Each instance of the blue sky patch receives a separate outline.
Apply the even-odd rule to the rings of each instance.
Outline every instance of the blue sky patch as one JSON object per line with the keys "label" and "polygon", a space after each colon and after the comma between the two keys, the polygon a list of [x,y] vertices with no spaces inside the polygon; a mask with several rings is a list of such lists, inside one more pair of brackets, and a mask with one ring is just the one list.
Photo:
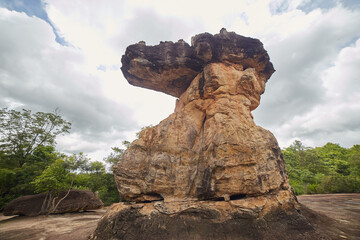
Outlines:
{"label": "blue sky patch", "polygon": [[44,20],[45,21],[51,26],[56,37],[56,41],[60,44],[65,46],[68,45],[64,38],[59,35],[56,28],[50,20],[45,10],[45,6],[43,2],[40,0],[3,0],[1,1],[0,2],[0,7],[4,7],[12,11],[22,12],[26,13],[30,17],[34,16]]}
{"label": "blue sky patch", "polygon": [[309,1],[300,5],[298,8],[303,11],[307,13],[312,11],[313,10],[318,8],[327,10],[332,8],[335,7],[339,1],[341,5],[349,9],[360,8],[360,1],[358,0],[342,0],[338,1],[334,0],[318,0],[316,1]]}

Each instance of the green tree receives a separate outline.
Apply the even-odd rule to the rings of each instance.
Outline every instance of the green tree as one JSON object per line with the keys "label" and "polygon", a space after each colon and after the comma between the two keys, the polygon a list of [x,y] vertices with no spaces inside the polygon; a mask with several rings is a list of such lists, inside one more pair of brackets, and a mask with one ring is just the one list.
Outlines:
{"label": "green tree", "polygon": [[61,191],[69,189],[71,182],[72,177],[71,176],[69,169],[66,168],[67,164],[63,159],[59,158],[52,164],[45,169],[40,176],[36,177],[32,183],[35,187],[35,191],[38,193],[46,193],[57,194]]}
{"label": "green tree", "polygon": [[130,142],[125,140],[121,143],[126,147],[126,149],[124,149],[117,147],[112,147],[112,151],[108,156],[104,158],[104,161],[110,165],[109,169],[112,171],[112,167],[118,162],[125,151],[128,147],[129,148],[131,143]]}
{"label": "green tree", "polygon": [[312,148],[306,147],[299,141],[296,141],[287,148],[283,149],[283,153],[290,184],[294,189],[296,194],[315,193],[329,193],[352,192],[360,192],[360,176],[359,172],[360,166],[360,149],[359,145],[354,145],[352,148],[348,149],[342,147],[338,144],[328,143],[321,147]]}
{"label": "green tree", "polygon": [[91,169],[91,167],[89,163],[91,159],[85,154],[81,152],[78,154],[73,154],[69,157],[66,157],[66,164],[67,164],[66,168],[70,169],[70,171],[74,172],[78,171],[83,172],[89,172]]}
{"label": "green tree", "polygon": [[94,161],[90,163],[90,172],[94,174],[104,174],[105,172],[105,167],[103,163],[98,161]]}
{"label": "green tree", "polygon": [[[58,159],[44,170],[40,176],[36,177],[32,183],[35,187],[37,193],[47,193],[42,208],[42,212],[47,214],[54,212],[61,201],[66,198],[72,188],[90,189],[95,192],[106,184],[103,180],[103,174],[105,174],[105,167],[103,163],[95,161],[96,162],[90,162],[90,158],[82,153],[67,156],[64,154],[58,154]],[[59,199],[59,193],[67,191],[64,197]]]}
{"label": "green tree", "polygon": [[[73,185],[74,177],[66,167],[67,165],[63,159],[59,158],[52,164],[45,169],[40,176],[36,177],[32,183],[35,187],[37,193],[46,193],[46,196],[42,205],[41,212],[43,214],[49,214],[54,212],[61,201],[67,197]],[[68,190],[64,197],[60,199],[59,198],[60,191]]]}
{"label": "green tree", "polygon": [[6,204],[13,199],[23,195],[29,195],[35,193],[35,187],[31,183],[37,176],[41,175],[44,170],[58,159],[60,155],[59,153],[55,152],[55,148],[52,146],[38,146],[34,151],[28,158],[28,162],[21,167],[21,168],[16,165],[17,164],[13,165],[13,161],[9,161],[9,156],[5,154],[0,154],[0,210]]}
{"label": "green tree", "polygon": [[115,202],[119,202],[119,195],[114,178],[113,174],[105,171],[105,167],[104,162],[94,161],[88,163],[89,167],[88,171],[81,171],[77,173],[74,183],[74,188],[81,188],[88,189],[94,192],[96,192],[105,205],[109,205]]}
{"label": "green tree", "polygon": [[351,148],[350,148],[347,154],[348,164],[349,162],[350,168],[351,175],[356,176],[360,176],[360,145],[355,145]]}
{"label": "green tree", "polygon": [[106,173],[102,175],[102,178],[105,184],[104,183],[103,187],[99,189],[98,194],[100,198],[103,202],[105,206],[112,204],[120,201],[120,196],[115,182],[114,175],[111,173]]}
{"label": "green tree", "polygon": [[34,194],[35,188],[31,183],[37,176],[41,175],[43,170],[54,162],[58,157],[54,147],[56,136],[69,132],[71,124],[61,118],[57,110],[53,113],[45,113],[41,112],[33,113],[29,110],[24,109],[21,111],[12,110],[7,108],[2,108],[0,111],[0,199],[0,210],[8,202],[17,197],[24,195]]}
{"label": "green tree", "polygon": [[2,108],[0,111],[0,151],[8,155],[10,160],[16,162],[17,167],[21,167],[26,163],[27,159],[34,151],[37,147],[42,146],[54,145],[56,136],[65,133],[69,133],[71,123],[63,119],[56,109],[54,113],[47,113],[41,112],[33,113],[29,110],[23,109],[22,112],[6,108]]}

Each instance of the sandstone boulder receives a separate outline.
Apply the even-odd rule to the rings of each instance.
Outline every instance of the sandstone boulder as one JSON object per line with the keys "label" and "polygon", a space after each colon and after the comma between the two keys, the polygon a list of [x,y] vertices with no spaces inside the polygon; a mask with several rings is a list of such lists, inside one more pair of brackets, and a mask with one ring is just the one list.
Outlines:
{"label": "sandstone boulder", "polygon": [[[92,191],[84,190],[71,190],[69,194],[65,199],[61,201],[54,213],[64,213],[77,212],[87,210],[92,210],[101,208],[103,205],[102,201]],[[36,195],[29,195],[20,197],[15,199],[5,206],[2,213],[6,216],[16,215],[27,216],[36,216],[41,214],[41,208],[47,194],[38,194]],[[57,200],[65,196],[66,192],[61,192]]]}

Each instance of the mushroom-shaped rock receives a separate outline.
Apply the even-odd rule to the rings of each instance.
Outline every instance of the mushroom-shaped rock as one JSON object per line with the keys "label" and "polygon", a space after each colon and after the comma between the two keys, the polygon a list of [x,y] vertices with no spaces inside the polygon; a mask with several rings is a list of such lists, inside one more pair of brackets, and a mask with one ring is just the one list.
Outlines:
{"label": "mushroom-shaped rock", "polygon": [[121,197],[129,202],[114,205],[102,219],[91,239],[253,239],[326,239],[319,235],[300,211],[300,207],[290,187],[282,153],[274,136],[268,131],[256,125],[250,112],[260,104],[260,95],[264,92],[266,83],[274,69],[262,44],[259,40],[241,36],[222,29],[219,34],[213,35],[205,33],[192,37],[192,47],[182,41],[176,43],[166,42],[156,46],[147,46],[143,43],[129,46],[122,59],[124,75],[131,84],[163,92],[178,97],[175,112],[155,126],[144,129],[139,136],[124,153],[113,169],[116,183]]}
{"label": "mushroom-shaped rock", "polygon": [[275,71],[267,53],[264,49],[262,43],[257,39],[242,36],[232,32],[228,32],[223,28],[219,34],[214,35],[207,33],[197,35],[192,38],[192,46],[181,40],[175,43],[171,42],[162,42],[158,45],[154,46],[147,46],[142,42],[129,46],[122,58],[122,72],[129,83],[133,85],[158,91],[177,97],[184,93],[189,86],[191,82],[202,70],[204,66],[210,63],[223,62],[227,62],[239,65],[241,69],[254,68],[258,77],[262,78],[265,81],[270,78],[271,74]]}

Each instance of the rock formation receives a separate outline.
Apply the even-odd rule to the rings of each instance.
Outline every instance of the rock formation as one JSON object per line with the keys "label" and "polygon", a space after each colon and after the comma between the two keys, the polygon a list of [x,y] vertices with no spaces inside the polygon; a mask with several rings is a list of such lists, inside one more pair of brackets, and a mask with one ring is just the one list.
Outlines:
{"label": "rock formation", "polygon": [[259,40],[238,35],[233,32],[228,32],[223,28],[219,34],[213,35],[206,33],[197,35],[192,38],[192,46],[181,40],[175,43],[171,42],[162,42],[158,45],[154,46],[146,46],[144,42],[132,45],[127,48],[125,54],[122,58],[122,72],[130,84],[163,92],[176,97],[180,97],[186,90],[192,81],[203,69],[207,64],[215,62],[229,62],[237,64],[243,68],[254,68],[261,79],[268,79],[274,71],[273,66],[269,60],[269,57],[262,44]]}
{"label": "rock formation", "polygon": [[251,112],[260,104],[260,95],[264,92],[266,83],[274,71],[268,55],[259,40],[240,36],[222,29],[219,34],[213,35],[206,33],[193,36],[191,46],[181,40],[176,43],[167,42],[154,46],[147,46],[142,42],[128,47],[122,59],[122,72],[130,84],[163,92],[179,98],[176,103],[175,112],[156,126],[147,128],[141,132],[138,140],[134,141],[114,168],[115,178],[121,197],[130,203],[115,204],[102,219],[93,235],[93,239],[317,239],[318,235],[306,219],[299,212],[300,207],[289,185],[281,151],[275,138],[271,133],[255,124]]}
{"label": "rock formation", "polygon": [[[92,210],[101,208],[103,205],[102,201],[92,192],[87,190],[71,190],[68,196],[60,202],[54,213],[66,213],[77,212],[87,210]],[[20,197],[15,199],[5,206],[3,213],[6,216],[18,215],[23,216],[36,216],[41,214],[41,209],[44,201],[46,197],[46,194],[38,194],[36,195],[29,195]],[[60,192],[58,199],[60,199],[65,196],[67,192]]]}

